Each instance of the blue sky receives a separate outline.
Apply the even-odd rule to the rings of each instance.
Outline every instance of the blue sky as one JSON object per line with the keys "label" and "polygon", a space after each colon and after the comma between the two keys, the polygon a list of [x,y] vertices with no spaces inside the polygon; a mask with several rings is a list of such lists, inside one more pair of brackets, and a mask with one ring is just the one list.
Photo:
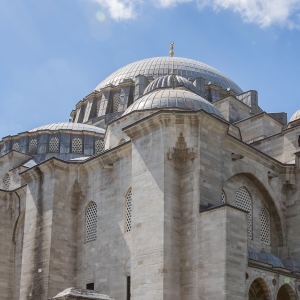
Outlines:
{"label": "blue sky", "polygon": [[300,0],[160,0],[154,1],[130,0],[0,0],[0,100],[1,106],[0,137],[25,131],[41,125],[68,120],[71,111],[77,102],[88,94],[106,77],[118,68],[137,60],[150,57],[168,55],[170,42],[175,40],[175,56],[190,58],[203,62],[217,69],[232,79],[245,91],[252,89],[258,91],[260,106],[267,112],[286,111],[289,117],[300,108],[300,96],[298,90],[300,83]]}

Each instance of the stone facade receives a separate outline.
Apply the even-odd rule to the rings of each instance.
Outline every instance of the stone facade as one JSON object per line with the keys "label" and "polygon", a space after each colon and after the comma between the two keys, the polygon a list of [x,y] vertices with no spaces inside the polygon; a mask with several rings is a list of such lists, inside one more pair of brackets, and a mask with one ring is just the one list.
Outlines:
{"label": "stone facade", "polygon": [[[125,111],[129,106],[141,97],[152,78],[142,73],[134,79],[124,78],[116,85],[105,85],[78,103],[72,113],[72,126],[62,123],[58,126],[41,127],[12,137],[6,137],[1,141],[0,178],[0,298],[4,300],[91,299],[140,300],[189,300],[298,299],[300,287],[300,219],[299,146],[300,125],[296,118],[288,125],[280,122],[284,115],[263,113],[258,105],[257,92],[251,91],[240,94],[224,89],[216,83],[207,83],[205,78],[189,79],[199,91],[191,101],[202,109],[183,109],[179,101],[184,101],[187,108],[189,99],[172,99],[173,89],[187,89],[181,86],[162,87],[170,92],[169,99],[154,99],[151,109]],[[201,96],[214,87],[220,91],[210,103]],[[48,151],[51,137],[57,137],[59,144],[57,152]],[[72,141],[76,138],[82,141],[81,152],[72,151]],[[28,148],[33,135],[37,140],[37,151],[31,154]],[[113,96],[119,92],[117,113]],[[294,268],[284,262],[293,259]],[[20,141],[19,148],[13,144]]]}

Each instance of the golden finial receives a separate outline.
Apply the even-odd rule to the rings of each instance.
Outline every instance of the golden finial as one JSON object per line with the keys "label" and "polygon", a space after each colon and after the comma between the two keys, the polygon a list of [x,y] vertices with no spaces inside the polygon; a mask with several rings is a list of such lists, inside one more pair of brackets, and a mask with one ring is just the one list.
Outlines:
{"label": "golden finial", "polygon": [[174,51],[173,53],[174,49],[174,42],[171,42],[170,45],[170,53],[169,51],[170,57],[173,57],[174,55]]}

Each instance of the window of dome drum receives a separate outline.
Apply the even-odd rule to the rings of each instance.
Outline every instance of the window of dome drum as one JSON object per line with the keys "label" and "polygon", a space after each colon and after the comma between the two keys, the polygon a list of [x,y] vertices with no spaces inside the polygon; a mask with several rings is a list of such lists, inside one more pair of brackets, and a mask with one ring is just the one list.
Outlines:
{"label": "window of dome drum", "polygon": [[132,189],[130,189],[127,194],[126,197],[126,225],[126,232],[130,232],[131,230],[131,224],[132,208]]}
{"label": "window of dome drum", "polygon": [[261,211],[261,242],[265,244],[266,245],[270,245],[270,215],[268,209],[264,207]]}
{"label": "window of dome drum", "polygon": [[37,139],[32,139],[29,144],[29,153],[32,154],[36,154],[37,152]]}
{"label": "window of dome drum", "polygon": [[91,202],[88,207],[87,209],[86,216],[86,243],[88,243],[96,240],[97,238],[97,206],[95,202]]}
{"label": "window of dome drum", "polygon": [[236,207],[244,210],[248,212],[248,235],[251,239],[252,235],[252,203],[251,198],[249,193],[246,189],[245,187],[240,187],[236,193]]}
{"label": "window of dome drum", "polygon": [[96,112],[96,116],[100,115],[99,114],[100,106],[100,102],[101,104],[100,100],[97,101]]}
{"label": "window of dome drum", "polygon": [[113,112],[118,112],[119,105],[120,99],[120,95],[121,94],[117,93],[113,96]]}
{"label": "window of dome drum", "polygon": [[104,152],[104,141],[102,140],[96,140],[95,143],[95,154],[102,154],[100,153]]}
{"label": "window of dome drum", "polygon": [[49,152],[53,153],[58,152],[59,152],[59,139],[56,137],[52,137],[49,142]]}
{"label": "window of dome drum", "polygon": [[5,176],[4,183],[4,190],[8,191],[10,188],[10,177],[8,174]]}
{"label": "window of dome drum", "polygon": [[75,153],[82,153],[82,140],[79,138],[74,138],[72,141],[72,152]]}
{"label": "window of dome drum", "polygon": [[19,151],[19,143],[18,142],[14,142],[12,148],[12,150]]}

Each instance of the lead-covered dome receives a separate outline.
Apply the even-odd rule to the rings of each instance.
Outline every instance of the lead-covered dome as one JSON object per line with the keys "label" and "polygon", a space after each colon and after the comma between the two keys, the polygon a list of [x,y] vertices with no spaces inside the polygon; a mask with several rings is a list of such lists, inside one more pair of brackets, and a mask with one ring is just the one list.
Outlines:
{"label": "lead-covered dome", "polygon": [[185,78],[193,78],[200,77],[204,78],[206,84],[210,83],[220,86],[224,89],[230,88],[239,94],[243,92],[239,86],[229,78],[217,70],[201,62],[195,60],[177,57],[156,57],[138,61],[121,68],[113,73],[100,83],[94,90],[98,90],[110,84],[117,85],[125,79],[134,79],[138,75],[143,75],[147,77],[151,77],[156,78],[170,74],[173,68],[175,75],[181,76]]}
{"label": "lead-covered dome", "polygon": [[174,86],[173,85],[177,88],[183,87],[197,94],[200,92],[197,89],[190,81],[183,77],[175,75],[167,75],[158,78],[151,82],[146,88],[144,92],[144,94],[146,94],[154,90],[162,88],[171,88]]}
{"label": "lead-covered dome", "polygon": [[296,120],[300,119],[300,110],[299,110],[295,112],[292,116],[290,120],[290,122],[292,122]]}
{"label": "lead-covered dome", "polygon": [[52,131],[63,130],[82,131],[90,131],[92,132],[104,134],[105,132],[105,130],[101,128],[91,125],[84,124],[80,123],[62,122],[60,123],[56,123],[45,125],[29,130],[29,132],[40,131],[48,131],[46,130]]}
{"label": "lead-covered dome", "polygon": [[185,90],[165,89],[160,90],[155,90],[148,94],[144,95],[131,105],[126,110],[123,115],[125,115],[133,111],[141,110],[154,109],[176,108],[190,110],[200,110],[202,109],[207,112],[218,116],[223,118],[222,114],[209,102],[200,96],[194,93]]}
{"label": "lead-covered dome", "polygon": [[259,261],[261,261],[265,263],[267,263],[273,266],[274,267],[279,267],[284,268],[284,266],[280,259],[274,255],[270,253],[262,251],[263,252],[257,253],[257,258],[258,256]]}

